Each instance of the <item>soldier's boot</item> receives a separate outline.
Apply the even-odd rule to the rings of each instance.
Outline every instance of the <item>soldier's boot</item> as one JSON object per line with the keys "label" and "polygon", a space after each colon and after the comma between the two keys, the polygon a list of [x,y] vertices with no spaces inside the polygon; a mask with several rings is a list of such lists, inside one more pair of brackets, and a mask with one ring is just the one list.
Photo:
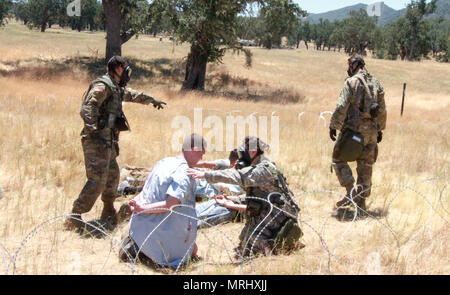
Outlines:
{"label": "soldier's boot", "polygon": [[117,217],[117,223],[119,224],[121,223],[129,220],[132,214],[130,206],[129,207],[128,202],[126,202],[122,204],[118,212]]}
{"label": "soldier's boot", "polygon": [[353,184],[350,184],[346,186],[346,190],[347,192],[345,197],[337,202],[335,205],[336,209],[337,208],[349,205],[353,203],[349,200],[352,199],[356,192],[354,189],[354,188]]}
{"label": "soldier's boot", "polygon": [[128,236],[122,241],[120,250],[119,251],[119,259],[124,262],[131,262],[135,259],[138,254],[139,250],[139,248],[132,239]]}
{"label": "soldier's boot", "polygon": [[105,226],[108,230],[110,230],[114,229],[117,224],[117,213],[114,207],[114,202],[112,201],[108,201],[110,202],[104,202],[104,204],[100,219],[100,223]]}
{"label": "soldier's boot", "polygon": [[366,202],[365,204],[366,197],[361,194],[362,190],[362,187],[358,187],[357,195],[354,199],[354,201],[359,208],[358,209],[366,210]]}
{"label": "soldier's boot", "polygon": [[83,228],[84,228],[85,224],[82,220],[81,213],[79,212],[75,209],[73,209],[71,213],[72,215],[73,213],[72,217],[67,217],[64,223],[64,228],[69,231],[80,230]]}
{"label": "soldier's boot", "polygon": [[359,199],[355,200],[355,202],[358,207],[358,209],[363,210],[365,211],[366,209],[365,198],[363,197],[357,197]]}

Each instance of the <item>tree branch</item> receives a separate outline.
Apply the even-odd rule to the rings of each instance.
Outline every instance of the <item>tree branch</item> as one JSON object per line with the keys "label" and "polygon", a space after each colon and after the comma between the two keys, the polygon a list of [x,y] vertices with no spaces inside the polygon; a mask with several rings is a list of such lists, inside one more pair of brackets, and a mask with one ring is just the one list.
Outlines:
{"label": "tree branch", "polygon": [[120,37],[121,39],[121,44],[123,44],[130,40],[136,33],[131,29],[125,32],[121,33]]}

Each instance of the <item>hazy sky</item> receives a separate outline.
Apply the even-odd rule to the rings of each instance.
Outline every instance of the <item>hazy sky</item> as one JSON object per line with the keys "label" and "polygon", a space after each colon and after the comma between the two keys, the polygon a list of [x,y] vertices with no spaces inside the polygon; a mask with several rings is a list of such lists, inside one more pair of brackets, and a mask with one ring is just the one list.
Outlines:
{"label": "hazy sky", "polygon": [[386,0],[382,1],[374,0],[294,0],[294,2],[298,3],[301,8],[308,11],[310,13],[320,13],[341,8],[348,6],[354,5],[359,3],[366,4],[370,4],[378,2],[384,2],[388,6],[396,10],[405,8],[407,4],[412,1],[406,0]]}

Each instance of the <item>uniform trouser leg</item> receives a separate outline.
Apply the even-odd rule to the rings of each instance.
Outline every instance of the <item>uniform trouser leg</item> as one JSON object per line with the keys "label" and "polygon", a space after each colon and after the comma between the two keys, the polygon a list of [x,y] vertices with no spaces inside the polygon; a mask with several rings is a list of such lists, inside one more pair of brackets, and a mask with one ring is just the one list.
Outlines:
{"label": "uniform trouser leg", "polygon": [[378,153],[378,148],[377,144],[369,144],[364,147],[363,152],[361,156],[357,161],[357,166],[356,170],[358,175],[357,180],[358,192],[361,192],[361,196],[365,198],[369,196],[371,192],[372,180],[372,176],[373,166],[376,161]]}
{"label": "uniform trouser leg", "polygon": [[116,156],[115,149],[113,148],[111,157],[110,162],[106,184],[101,197],[102,201],[106,203],[110,203],[114,202],[114,201],[117,196],[117,190],[120,179],[120,169],[116,159]]}
{"label": "uniform trouser leg", "polygon": [[[115,176],[110,176],[110,166],[113,161],[111,175],[117,172],[114,171],[117,164],[115,160],[115,153],[112,148],[107,146],[107,144],[100,139],[94,138],[82,138],[82,144],[84,155],[87,180],[78,198],[74,202],[72,211],[78,213],[84,213],[89,212],[100,194],[104,193],[109,179],[110,181],[110,187],[113,182],[111,179],[115,179]],[[107,192],[105,199],[111,198],[111,193]]]}
{"label": "uniform trouser leg", "polygon": [[352,171],[350,167],[347,162],[341,161],[340,161],[333,159],[333,164],[334,170],[341,186],[346,187],[353,186],[355,180],[353,176]]}

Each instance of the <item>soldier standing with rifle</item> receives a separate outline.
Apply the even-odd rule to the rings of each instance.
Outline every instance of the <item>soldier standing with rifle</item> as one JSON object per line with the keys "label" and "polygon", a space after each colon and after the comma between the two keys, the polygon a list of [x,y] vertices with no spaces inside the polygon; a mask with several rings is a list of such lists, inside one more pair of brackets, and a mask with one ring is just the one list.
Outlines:
{"label": "soldier standing with rifle", "polygon": [[81,139],[85,162],[87,181],[78,197],[73,204],[72,213],[80,215],[75,217],[79,219],[67,218],[65,225],[68,230],[83,229],[84,224],[81,220],[81,214],[90,211],[99,195],[102,195],[103,207],[100,220],[107,228],[112,229],[117,223],[116,211],[113,204],[117,194],[117,188],[120,176],[120,170],[116,159],[119,154],[119,132],[130,130],[128,122],[122,110],[122,102],[126,101],[147,104],[152,103],[155,108],[162,109],[166,103],[158,100],[149,95],[125,87],[130,79],[131,69],[126,60],[120,56],[114,56],[107,62],[108,73],[98,78],[91,83],[81,105],[80,114],[84,122],[84,127],[81,133]]}

